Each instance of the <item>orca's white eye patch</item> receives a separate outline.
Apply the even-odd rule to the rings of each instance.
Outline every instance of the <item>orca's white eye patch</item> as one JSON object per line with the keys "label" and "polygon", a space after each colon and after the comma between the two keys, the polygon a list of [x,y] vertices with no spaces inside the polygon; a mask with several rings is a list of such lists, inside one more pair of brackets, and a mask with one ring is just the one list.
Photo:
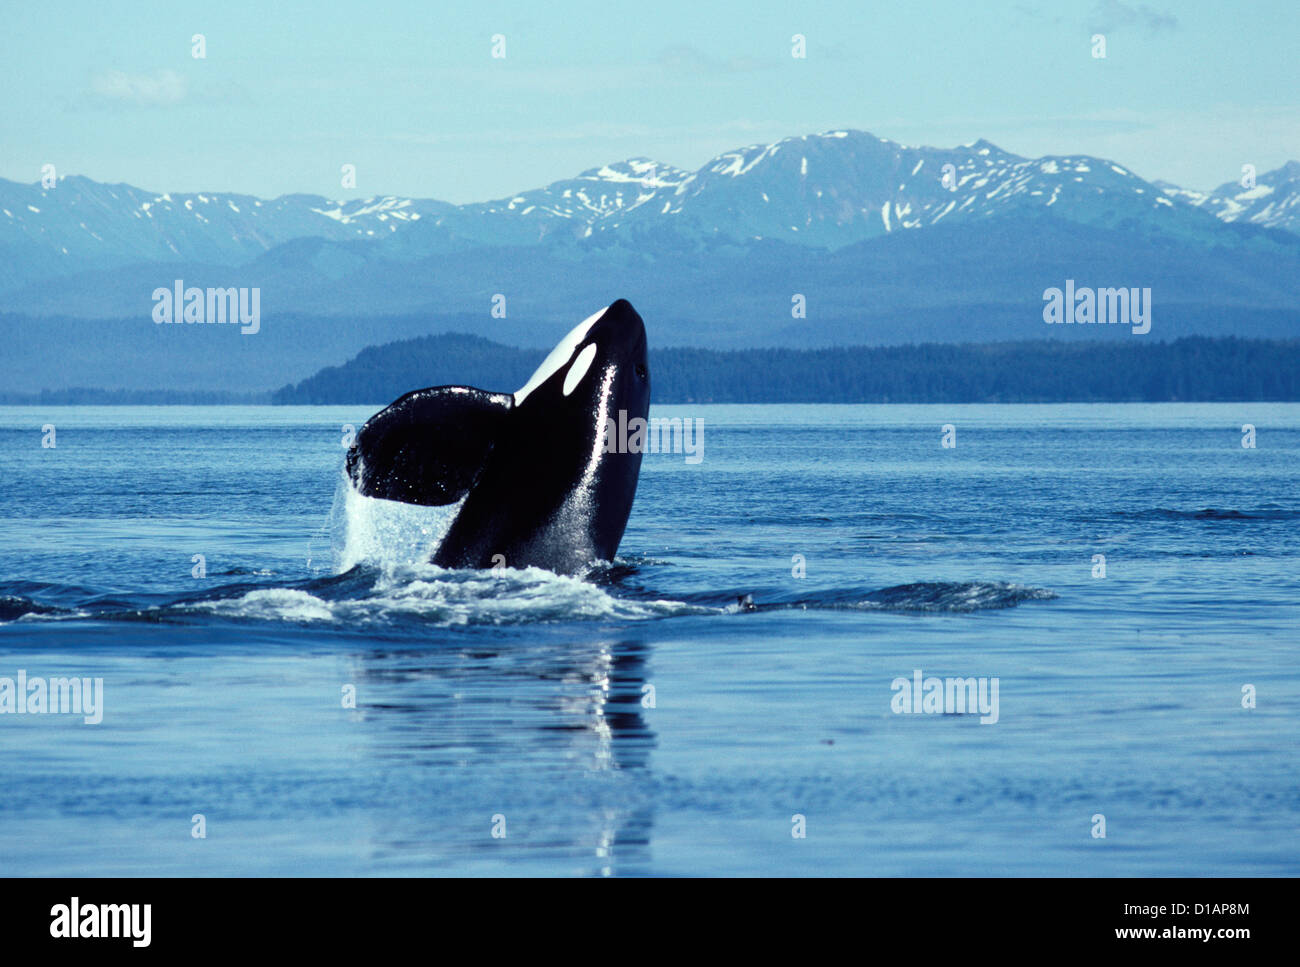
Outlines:
{"label": "orca's white eye patch", "polygon": [[514,394],[515,406],[522,405],[526,398],[570,360],[576,347],[581,343],[591,328],[606,312],[608,306],[589,316],[571,331],[555,346],[525,385]]}
{"label": "orca's white eye patch", "polygon": [[563,395],[567,397],[576,387],[590,368],[596,354],[596,343],[591,343],[581,351],[571,365],[565,377],[562,389]]}

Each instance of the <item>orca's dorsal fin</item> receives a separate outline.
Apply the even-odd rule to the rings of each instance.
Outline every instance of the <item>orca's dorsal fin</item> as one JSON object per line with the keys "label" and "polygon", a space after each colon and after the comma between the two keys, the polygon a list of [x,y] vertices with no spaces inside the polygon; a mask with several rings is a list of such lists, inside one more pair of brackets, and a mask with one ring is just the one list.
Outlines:
{"label": "orca's dorsal fin", "polygon": [[367,496],[422,505],[446,505],[459,500],[474,483],[514,404],[512,395],[459,386],[440,386],[409,392],[367,421],[358,433],[346,459],[347,473],[359,492]]}

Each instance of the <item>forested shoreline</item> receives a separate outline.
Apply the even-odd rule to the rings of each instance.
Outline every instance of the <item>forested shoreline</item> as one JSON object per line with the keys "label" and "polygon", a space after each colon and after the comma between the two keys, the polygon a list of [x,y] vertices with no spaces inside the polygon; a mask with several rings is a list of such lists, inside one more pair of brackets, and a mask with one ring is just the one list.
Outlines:
{"label": "forested shoreline", "polygon": [[[725,351],[691,348],[651,349],[650,362],[653,400],[662,403],[937,403],[1300,400],[1300,340],[1250,340],[1234,338],[1189,337],[1167,342],[1133,339],[1092,343],[1047,340],[982,344],[929,344],[877,347],[859,346],[806,350],[780,348]],[[300,383],[279,388],[271,397],[280,404],[379,403],[425,385],[464,384],[505,391],[523,384],[544,353],[503,346],[475,336],[446,333],[369,348],[343,366],[327,368]]]}
{"label": "forested shoreline", "polygon": [[[1300,401],[1300,340],[1260,340],[1229,337],[1188,337],[1168,342],[1135,338],[1095,343],[1047,340],[996,343],[859,346],[807,350],[772,348],[725,351],[682,347],[650,351],[653,400],[659,403],[956,403]],[[383,404],[415,388],[456,383],[507,392],[523,384],[546,352],[507,346],[471,334],[447,333],[369,347],[343,365],[326,368],[297,383],[261,393],[234,393],[215,387],[191,390],[73,388],[25,394],[0,392],[0,404],[84,405]]]}

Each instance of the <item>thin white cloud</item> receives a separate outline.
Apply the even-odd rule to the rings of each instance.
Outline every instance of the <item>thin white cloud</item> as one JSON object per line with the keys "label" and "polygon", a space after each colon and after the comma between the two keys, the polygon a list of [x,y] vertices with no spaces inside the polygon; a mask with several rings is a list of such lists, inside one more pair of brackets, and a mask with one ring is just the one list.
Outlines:
{"label": "thin white cloud", "polygon": [[97,100],[138,106],[159,107],[176,105],[184,100],[188,92],[187,82],[184,77],[172,70],[165,69],[150,73],[130,73],[119,70],[106,70],[92,76],[90,82],[90,92]]}
{"label": "thin white cloud", "polygon": [[1112,33],[1122,28],[1133,26],[1144,27],[1150,35],[1165,31],[1176,31],[1181,26],[1176,16],[1156,10],[1144,4],[1138,3],[1127,3],[1122,0],[1101,0],[1093,9],[1090,15],[1090,28],[1106,33]]}
{"label": "thin white cloud", "polygon": [[676,44],[661,50],[654,60],[658,65],[674,72],[697,73],[742,73],[770,69],[778,63],[772,58],[745,56],[725,58],[715,57],[690,44]]}

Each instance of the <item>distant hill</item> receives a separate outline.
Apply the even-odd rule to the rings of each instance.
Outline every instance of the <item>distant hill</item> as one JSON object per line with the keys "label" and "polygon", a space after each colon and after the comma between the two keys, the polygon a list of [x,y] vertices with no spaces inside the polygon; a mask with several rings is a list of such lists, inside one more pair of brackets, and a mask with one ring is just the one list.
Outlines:
{"label": "distant hill", "polygon": [[[1043,341],[952,345],[930,344],[883,347],[840,347],[817,350],[755,349],[730,352],[681,347],[650,351],[652,395],[656,403],[771,403],[816,402],[853,403],[1208,401],[1300,401],[1300,340],[1277,341],[1192,337],[1169,342],[1093,343]],[[302,382],[276,390],[271,399],[278,404],[384,404],[411,390],[434,385],[470,385],[507,392],[523,384],[544,354],[500,345],[477,336],[441,334],[368,348],[343,366],[329,367]]]}
{"label": "distant hill", "polygon": [[302,404],[367,403],[394,399],[409,390],[438,385],[466,385],[499,390],[513,390],[523,385],[545,356],[545,351],[532,351],[501,345],[478,336],[459,333],[449,333],[406,340],[367,348],[344,365],[327,367],[297,384],[283,387],[272,394],[272,402]]}

